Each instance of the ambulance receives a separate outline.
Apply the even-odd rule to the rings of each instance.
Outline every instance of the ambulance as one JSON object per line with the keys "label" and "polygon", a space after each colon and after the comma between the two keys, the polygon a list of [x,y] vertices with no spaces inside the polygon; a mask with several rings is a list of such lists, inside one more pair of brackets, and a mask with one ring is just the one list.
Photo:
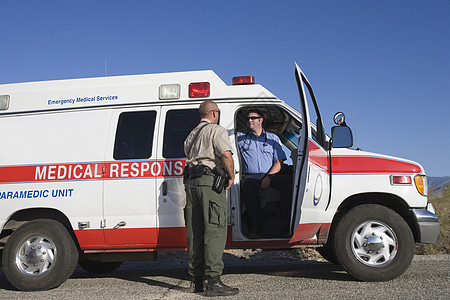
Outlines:
{"label": "ambulance", "polygon": [[[353,147],[352,133],[345,121],[345,115],[339,111],[334,117],[336,125],[327,136],[313,89],[302,71],[296,64],[295,75],[300,97],[300,112],[294,109],[255,81],[252,76],[234,77],[230,86],[226,84],[212,71],[201,71],[35,82],[0,85],[0,249],[3,271],[10,283],[18,289],[27,291],[51,289],[59,286],[69,278],[78,264],[87,271],[97,273],[113,271],[124,261],[155,260],[159,251],[186,250],[186,233],[183,212],[185,201],[183,171],[186,159],[183,150],[183,141],[200,120],[198,109],[201,102],[208,99],[216,102],[221,112],[219,124],[226,128],[232,147],[236,174],[234,184],[227,192],[228,208],[228,233],[226,247],[230,249],[290,249],[302,247],[314,247],[329,261],[340,265],[355,278],[365,281],[386,281],[400,276],[409,266],[413,257],[415,243],[435,243],[439,232],[439,222],[431,204],[427,202],[427,179],[423,166],[413,161],[362,151]],[[263,215],[262,234],[256,239],[249,239],[247,206],[241,192],[241,164],[236,135],[247,130],[246,111],[255,107],[264,115],[264,129],[277,135],[287,156],[281,171],[293,177],[289,235],[283,231],[281,201],[278,190],[259,190]]]}

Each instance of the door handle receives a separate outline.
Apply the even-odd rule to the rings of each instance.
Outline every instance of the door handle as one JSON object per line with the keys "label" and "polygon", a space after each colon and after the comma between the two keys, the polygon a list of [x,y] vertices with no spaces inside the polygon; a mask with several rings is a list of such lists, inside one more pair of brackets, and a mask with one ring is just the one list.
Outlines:
{"label": "door handle", "polygon": [[162,192],[162,195],[165,196],[167,195],[168,186],[167,182],[164,181],[162,184],[161,188]]}
{"label": "door handle", "polygon": [[121,227],[126,226],[126,222],[125,221],[121,221],[113,227],[113,229],[117,229]]}

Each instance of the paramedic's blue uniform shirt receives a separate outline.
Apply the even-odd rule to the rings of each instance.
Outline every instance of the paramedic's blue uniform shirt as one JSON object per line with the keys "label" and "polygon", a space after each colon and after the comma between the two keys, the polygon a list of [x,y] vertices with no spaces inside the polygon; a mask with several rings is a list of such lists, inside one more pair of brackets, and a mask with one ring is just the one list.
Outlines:
{"label": "paramedic's blue uniform shirt", "polygon": [[237,135],[238,144],[242,160],[242,174],[251,174],[268,173],[276,161],[280,160],[285,160],[286,156],[281,147],[280,141],[277,135],[265,131],[257,138],[252,132],[248,133],[238,132]]}

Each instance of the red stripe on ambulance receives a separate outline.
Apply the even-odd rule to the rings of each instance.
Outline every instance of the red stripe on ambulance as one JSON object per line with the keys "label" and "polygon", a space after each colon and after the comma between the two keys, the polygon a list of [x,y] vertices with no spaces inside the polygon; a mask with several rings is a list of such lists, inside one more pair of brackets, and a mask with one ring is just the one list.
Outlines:
{"label": "red stripe on ambulance", "polygon": [[[74,231],[80,246],[84,250],[88,253],[103,252],[122,252],[125,250],[136,252],[143,251],[149,251],[161,249],[186,249],[186,227],[164,227],[160,228],[132,228],[110,229],[99,229],[77,230]],[[232,226],[227,227],[228,232],[226,244],[227,249],[238,248],[236,249],[250,247],[267,249],[272,248],[297,248],[299,245],[316,244],[318,240],[313,236],[318,232],[326,231],[326,236],[330,227],[330,223],[308,223],[299,225],[294,235],[300,242],[291,243],[287,240],[281,239],[269,240],[232,241]],[[106,234],[107,240],[104,239],[104,233]]]}
{"label": "red stripe on ambulance", "polygon": [[316,144],[316,143],[311,140],[309,140],[308,145],[309,149],[309,153],[308,160],[312,163],[319,167],[327,173],[329,174],[330,173],[328,160],[328,156],[327,152],[317,145]]}
{"label": "red stripe on ambulance", "polygon": [[359,173],[368,174],[386,173],[390,174],[395,173],[404,173],[408,174],[421,173],[421,167],[412,163],[391,159],[378,157],[366,156],[332,156],[332,174],[355,174]]}
{"label": "red stripe on ambulance", "polygon": [[0,167],[0,183],[38,182],[47,181],[61,181],[84,180],[113,179],[138,178],[167,177],[174,177],[182,176],[185,160],[167,160],[163,161],[135,161],[113,162],[84,163],[44,165],[8,166]]}

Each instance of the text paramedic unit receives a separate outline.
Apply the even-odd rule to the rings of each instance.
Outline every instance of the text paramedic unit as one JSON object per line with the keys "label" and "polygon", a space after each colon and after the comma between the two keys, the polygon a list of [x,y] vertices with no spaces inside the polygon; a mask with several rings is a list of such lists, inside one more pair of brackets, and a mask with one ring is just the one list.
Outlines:
{"label": "text paramedic unit", "polygon": [[[200,103],[208,99],[216,102],[220,110],[220,125],[226,128],[231,143],[236,172],[235,181],[227,192],[228,212],[226,217],[228,232],[226,248],[291,249],[301,247],[315,247],[327,261],[339,264],[355,278],[367,281],[385,281],[398,277],[407,269],[414,255],[414,243],[435,243],[439,232],[439,223],[432,206],[427,199],[427,180],[424,168],[418,163],[405,159],[353,149],[353,138],[343,113],[339,112],[334,116],[335,126],[326,135],[319,106],[310,84],[302,70],[296,65],[295,76],[299,92],[300,110],[296,110],[255,82],[252,76],[233,77],[232,85],[227,85],[212,71],[201,71],[5,84],[0,86],[0,248],[4,273],[11,284],[21,290],[43,290],[57,287],[70,277],[77,264],[89,272],[107,272],[116,269],[123,261],[154,260],[158,251],[186,249],[186,233],[183,210],[185,203],[183,172],[186,160],[183,148],[183,141],[200,120],[198,110]],[[265,130],[278,136],[288,159],[283,164],[282,171],[293,179],[292,199],[281,199],[280,193],[273,189],[259,190],[262,214],[261,235],[250,239],[246,199],[241,194],[242,175],[237,133],[247,131],[247,111],[257,109],[264,117]],[[287,233],[283,223],[282,201],[291,201],[290,226]]]}

